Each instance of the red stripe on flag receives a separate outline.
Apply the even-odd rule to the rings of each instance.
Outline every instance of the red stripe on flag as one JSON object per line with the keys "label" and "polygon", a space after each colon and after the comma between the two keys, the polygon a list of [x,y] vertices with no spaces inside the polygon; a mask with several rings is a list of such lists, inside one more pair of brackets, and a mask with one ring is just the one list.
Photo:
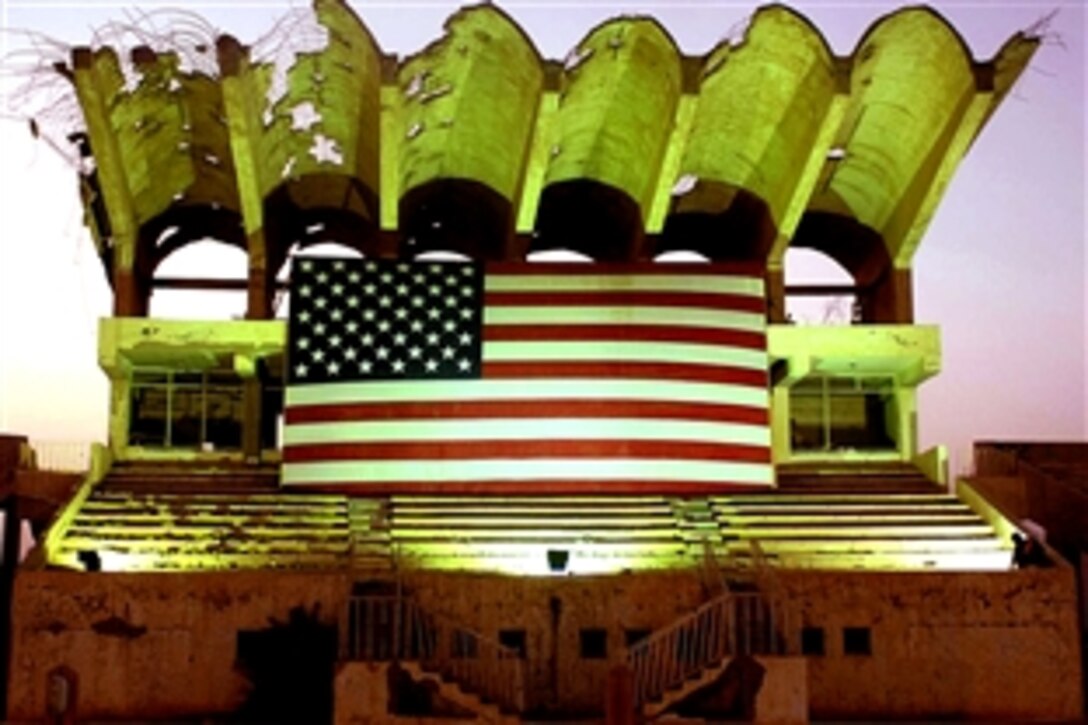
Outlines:
{"label": "red stripe on flag", "polygon": [[767,384],[767,370],[698,364],[637,362],[549,361],[540,363],[516,361],[484,361],[482,365],[482,375],[485,379],[540,378],[633,379],[699,382],[741,385],[766,388]]}
{"label": "red stripe on flag", "polygon": [[287,464],[321,461],[384,460],[462,460],[595,458],[690,460],[765,463],[770,462],[770,449],[765,446],[674,441],[642,440],[485,440],[307,444],[284,446],[283,459]]}
{"label": "red stripe on flag", "polygon": [[615,325],[554,325],[544,324],[531,326],[515,325],[488,325],[484,331],[484,340],[488,342],[503,341],[637,341],[709,344],[763,350],[767,347],[764,333],[740,330],[711,328],[621,324]]}
{"label": "red stripe on flag", "polygon": [[539,291],[485,291],[484,300],[486,307],[542,306],[568,307],[619,306],[707,309],[761,313],[765,311],[765,300],[759,296],[723,293],[639,291],[623,290],[562,291],[543,290]]}
{"label": "red stripe on flag", "polygon": [[551,400],[518,399],[514,400],[422,401],[378,403],[322,404],[292,406],[285,412],[285,423],[292,424],[386,420],[459,419],[486,419],[501,418],[524,419],[573,418],[604,419],[614,418],[689,420],[758,425],[768,425],[767,409],[738,405],[636,400],[583,399],[577,400]]}
{"label": "red stripe on flag", "polygon": [[606,276],[611,275],[622,276],[626,275],[639,276],[724,276],[756,278],[762,280],[766,273],[766,267],[758,263],[742,262],[701,262],[679,263],[615,262],[602,263],[526,262],[488,262],[485,269],[487,275],[505,275],[567,277],[593,275]]}

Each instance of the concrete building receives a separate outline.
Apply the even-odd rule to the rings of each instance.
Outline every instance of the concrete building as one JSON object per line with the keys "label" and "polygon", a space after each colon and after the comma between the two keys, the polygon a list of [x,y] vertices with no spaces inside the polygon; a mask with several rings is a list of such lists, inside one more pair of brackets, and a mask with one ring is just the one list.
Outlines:
{"label": "concrete building", "polygon": [[[109,445],[95,447],[88,471],[13,578],[7,717],[331,719],[341,722],[517,721],[546,719],[735,718],[788,722],[819,718],[1073,720],[1084,712],[1075,569],[1044,546],[1048,566],[1011,569],[1011,536],[1022,516],[975,481],[950,486],[944,449],[918,450],[916,389],[941,369],[939,330],[913,322],[910,264],[954,168],[1029,61],[1039,39],[1015,34],[992,60],[975,60],[955,30],[934,10],[912,6],[876,20],[850,56],[837,57],[807,20],[780,4],[758,9],[741,43],[724,43],[703,57],[685,56],[653,18],[620,17],[592,29],[565,61],[542,59],[522,29],[494,5],[467,7],[449,18],[445,35],[409,59],[384,55],[359,17],[338,0],[315,0],[314,18],[281,29],[290,61],[266,62],[229,35],[189,47],[78,48],[58,71],[70,80],[86,125],[72,137],[88,160],[80,179],[89,227],[115,293],[114,316],[99,323],[99,363],[111,382]],[[349,479],[291,477],[291,389],[306,384],[288,363],[299,351],[302,286],[290,260],[327,243],[382,270],[446,256],[466,268],[522,274],[546,252],[567,249],[589,260],[581,266],[539,263],[555,293],[538,325],[567,343],[578,321],[555,312],[562,292],[630,291],[634,278],[679,279],[663,307],[710,306],[710,278],[745,281],[756,312],[731,291],[726,313],[755,315],[756,326],[683,344],[721,356],[749,344],[756,384],[715,377],[722,400],[684,399],[686,415],[710,402],[731,409],[726,429],[743,443],[664,438],[670,412],[638,427],[601,466],[601,427],[620,430],[583,396],[566,396],[557,415],[541,399],[497,421],[502,434],[469,434],[479,458],[529,466],[467,478],[445,453],[346,461]],[[248,278],[179,280],[155,275],[160,263],[186,244],[209,238],[236,246],[248,255]],[[152,291],[245,289],[246,319],[212,322],[148,318]],[[846,287],[787,288],[782,263],[788,247],[814,248],[841,264],[854,282]],[[851,296],[853,325],[817,327],[789,324],[788,295]],[[619,354],[608,375],[641,385],[637,414],[650,418],[647,390],[681,389]],[[390,431],[433,417],[429,403],[412,418],[352,419],[399,451]],[[524,427],[541,440],[514,439],[518,424],[552,416],[568,430]],[[682,322],[656,326],[646,350],[665,350]],[[588,451],[575,467],[527,450],[560,449]],[[622,312],[625,336],[642,318]],[[676,252],[702,261],[668,266]],[[747,383],[756,397],[727,397]],[[610,350],[607,334],[583,341]],[[292,322],[275,317],[290,298]]]}

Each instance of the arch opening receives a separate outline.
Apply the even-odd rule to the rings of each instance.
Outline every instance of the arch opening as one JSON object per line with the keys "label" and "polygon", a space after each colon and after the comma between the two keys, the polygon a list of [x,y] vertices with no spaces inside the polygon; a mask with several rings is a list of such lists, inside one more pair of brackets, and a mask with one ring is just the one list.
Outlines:
{"label": "arch opening", "polygon": [[245,317],[247,304],[248,257],[246,252],[233,244],[213,239],[206,238],[186,244],[171,251],[156,265],[152,278],[148,310],[149,316],[168,319],[210,320],[241,319]]}
{"label": "arch opening", "polygon": [[[272,315],[277,319],[288,319],[290,310],[290,272],[294,258],[298,256],[353,258],[362,258],[366,257],[357,249],[337,241],[327,239],[319,235],[322,230],[316,229],[317,223],[311,227],[313,236],[303,241],[296,241],[286,251],[285,258],[279,268],[275,277],[275,291],[272,301]],[[321,241],[312,241],[317,238]]]}
{"label": "arch opening", "polygon": [[414,259],[418,261],[451,262],[471,262],[473,258],[460,252],[449,250],[428,250],[415,255]]}
{"label": "arch opening", "polygon": [[529,253],[526,257],[526,261],[532,263],[591,263],[595,261],[592,257],[582,252],[570,249],[556,248],[558,249],[540,250]]}
{"label": "arch opening", "polygon": [[853,277],[843,266],[827,254],[815,249],[789,248],[785,254],[784,267],[787,323],[801,325],[849,325],[860,321],[860,309]]}
{"label": "arch opening", "polygon": [[674,250],[660,253],[654,257],[654,262],[666,264],[673,263],[710,263],[711,259],[704,254],[695,251],[685,250]]}

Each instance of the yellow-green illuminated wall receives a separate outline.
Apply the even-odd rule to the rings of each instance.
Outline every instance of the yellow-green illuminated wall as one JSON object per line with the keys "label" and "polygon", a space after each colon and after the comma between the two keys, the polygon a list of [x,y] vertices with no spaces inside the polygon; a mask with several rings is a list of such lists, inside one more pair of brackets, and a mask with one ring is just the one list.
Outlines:
{"label": "yellow-green illuminated wall", "polygon": [[282,320],[260,321],[189,321],[139,318],[103,318],[99,328],[99,365],[111,379],[109,443],[112,454],[117,460],[196,459],[211,461],[241,459],[241,452],[201,452],[196,450],[143,448],[128,445],[133,370],[137,368],[192,372],[220,369],[234,369],[242,379],[253,374],[256,360],[283,353],[287,328]]}
{"label": "yellow-green illuminated wall", "polygon": [[[791,325],[771,325],[768,331],[768,350],[772,365],[786,366],[784,375],[778,379],[771,395],[772,439],[774,462],[779,463],[794,460],[825,460],[858,461],[891,459],[909,461],[917,454],[917,387],[940,370],[940,347],[939,330],[936,326],[914,325],[801,326]],[[897,452],[841,451],[796,453],[790,447],[790,388],[802,379],[814,375],[851,378],[866,377],[891,378],[894,382],[894,406],[888,408],[891,416],[885,423],[899,444]]]}

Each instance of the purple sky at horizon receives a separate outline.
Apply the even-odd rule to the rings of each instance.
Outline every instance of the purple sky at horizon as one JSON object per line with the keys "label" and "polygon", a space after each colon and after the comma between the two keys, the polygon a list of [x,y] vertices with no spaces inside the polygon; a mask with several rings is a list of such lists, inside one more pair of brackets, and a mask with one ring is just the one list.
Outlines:
{"label": "purple sky at horizon", "polygon": [[[971,439],[1088,439],[1088,337],[1086,333],[1086,100],[1085,46],[1088,18],[1084,2],[945,1],[932,3],[961,33],[977,59],[989,59],[1009,37],[1057,9],[1042,46],[1026,72],[969,151],[953,179],[914,259],[915,320],[942,326],[943,372],[921,387],[919,412],[922,447],[946,442],[962,468]],[[75,173],[51,148],[31,137],[24,121],[0,119],[0,429],[42,439],[105,440],[108,397],[106,382],[96,363],[97,317],[109,314],[110,293],[81,217]],[[759,5],[755,2],[537,2],[498,2],[524,27],[545,57],[562,58],[599,21],[625,12],[657,16],[686,53],[701,54],[713,47]],[[124,18],[133,3],[0,0],[0,27],[33,30],[73,45],[89,42],[93,27]],[[409,55],[441,35],[443,21],[459,2],[353,2],[384,51]],[[837,54],[849,54],[872,21],[903,4],[881,0],[791,2],[822,31]],[[179,2],[140,2],[141,8],[193,8],[219,28],[247,42],[259,37],[285,10],[305,3],[256,0]],[[4,33],[5,54],[23,43],[18,34]]]}

